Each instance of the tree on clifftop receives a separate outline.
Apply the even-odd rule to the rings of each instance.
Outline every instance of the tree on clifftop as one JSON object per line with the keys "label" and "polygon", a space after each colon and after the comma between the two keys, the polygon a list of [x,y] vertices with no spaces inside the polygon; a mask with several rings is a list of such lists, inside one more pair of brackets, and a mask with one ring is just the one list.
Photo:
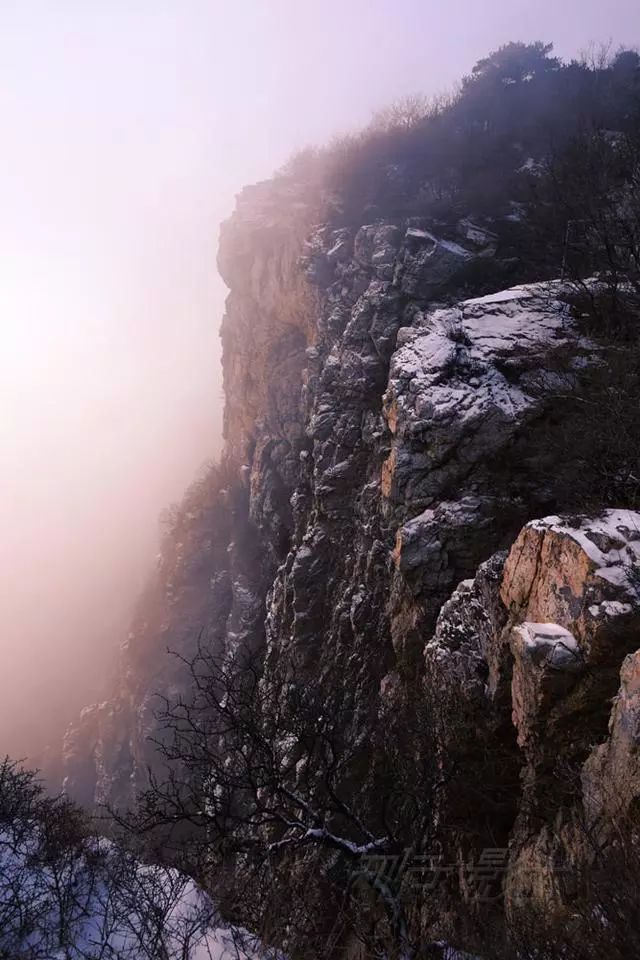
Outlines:
{"label": "tree on clifftop", "polygon": [[548,56],[553,49],[553,44],[539,41],[533,43],[511,42],[501,47],[476,63],[470,76],[464,77],[463,88],[480,83],[487,85],[508,84],[526,82],[545,73],[558,70],[560,66],[560,59]]}

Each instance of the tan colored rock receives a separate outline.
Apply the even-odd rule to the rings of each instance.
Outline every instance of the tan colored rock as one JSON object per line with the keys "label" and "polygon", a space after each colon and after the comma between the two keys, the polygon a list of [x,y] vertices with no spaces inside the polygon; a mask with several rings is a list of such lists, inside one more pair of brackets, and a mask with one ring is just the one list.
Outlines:
{"label": "tan colored rock", "polygon": [[582,596],[592,565],[588,556],[569,532],[556,532],[537,524],[529,524],[524,529],[510,552],[505,569],[501,593],[502,601],[509,610],[516,611],[534,622],[554,622],[566,626],[573,622],[581,604]]}
{"label": "tan colored rock", "polygon": [[[457,850],[481,849],[499,842],[509,849],[509,863],[504,879],[506,914],[532,911],[544,916],[569,916],[572,892],[593,859],[593,846],[586,841],[588,827],[604,841],[628,828],[640,791],[640,513],[613,509],[596,518],[549,518],[527,524],[507,556],[501,578],[487,577],[488,564],[482,565],[475,580],[463,582],[441,612],[436,629],[424,652],[428,684],[448,706],[441,721],[440,737],[443,756],[456,759],[459,770],[444,794],[441,814],[445,832]],[[494,794],[502,796],[503,811],[513,804],[512,822],[497,817],[491,805]],[[463,804],[471,785],[478,785],[472,814]],[[512,794],[504,787],[509,776],[513,781]],[[509,724],[517,735],[510,746]]]}
{"label": "tan colored rock", "polygon": [[518,744],[523,747],[542,718],[546,716],[555,702],[567,694],[585,668],[584,660],[576,639],[570,632],[556,624],[525,622],[513,628],[511,633],[510,646],[513,656],[512,703],[512,720],[518,732]]}
{"label": "tan colored rock", "polygon": [[397,451],[393,449],[386,460],[383,462],[381,470],[381,489],[383,496],[388,497],[393,487],[394,476],[397,459]]}
{"label": "tan colored rock", "polygon": [[[625,657],[620,673],[621,686],[615,700],[610,719],[608,739],[594,750],[583,766],[582,785],[584,801],[588,820],[593,823],[604,815],[611,822],[621,819],[626,820],[632,805],[640,796],[640,650]],[[637,639],[640,645],[640,631]]]}
{"label": "tan colored rock", "polygon": [[567,519],[553,517],[530,523],[524,528],[511,550],[506,563],[500,596],[515,622],[525,620],[541,623],[554,623],[573,633],[587,661],[595,663],[614,661],[620,665],[619,644],[633,632],[633,608],[637,601],[638,592],[633,573],[640,563],[640,515],[631,510],[609,510],[596,519],[582,517]]}

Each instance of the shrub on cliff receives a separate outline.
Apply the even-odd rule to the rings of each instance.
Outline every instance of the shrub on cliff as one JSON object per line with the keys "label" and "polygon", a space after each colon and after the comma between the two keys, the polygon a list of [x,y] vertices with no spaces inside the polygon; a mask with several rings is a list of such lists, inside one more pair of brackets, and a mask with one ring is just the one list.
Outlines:
{"label": "shrub on cliff", "polygon": [[515,468],[526,470],[533,488],[543,491],[546,497],[545,509],[561,513],[596,513],[608,507],[624,507],[637,510],[640,505],[640,420],[637,413],[640,406],[640,342],[623,343],[600,339],[594,347],[597,359],[595,363],[556,373],[556,392],[546,395],[549,401],[535,452],[524,461],[505,465],[505,484]]}
{"label": "shrub on cliff", "polygon": [[[399,693],[392,703],[380,705],[365,742],[354,699],[354,664],[344,664],[309,682],[294,657],[281,656],[277,668],[264,671],[261,656],[244,652],[220,658],[203,646],[187,663],[192,677],[191,694],[164,699],[158,717],[161,732],[156,743],[166,763],[164,777],[153,777],[134,814],[115,816],[131,834],[202,880],[231,921],[237,919],[257,932],[263,942],[276,944],[288,955],[310,958],[331,956],[347,934],[358,938],[367,957],[400,949],[406,958],[415,955],[406,914],[409,871],[415,865],[411,858],[428,846],[435,824],[434,802],[446,773],[432,749],[430,702],[418,691]],[[387,875],[389,866],[402,862],[407,874]]]}
{"label": "shrub on cliff", "polygon": [[[552,55],[552,44],[509,43],[478,62],[456,91],[448,96],[432,98],[410,97],[377,114],[370,126],[360,133],[341,138],[325,149],[304,151],[285,170],[333,196],[331,218],[354,225],[380,218],[424,215],[451,220],[470,214],[499,218],[511,216],[513,202],[528,200],[533,172],[550,152],[559,150],[580,130],[590,126],[600,130],[627,131],[639,109],[640,61],[634,51],[622,51],[614,58],[588,58],[564,64]],[[507,219],[503,226],[507,234],[515,224]]]}
{"label": "shrub on cliff", "polygon": [[[0,960],[207,960],[246,957],[240,931],[219,927],[217,914],[210,900],[185,876],[172,869],[157,865],[143,865],[134,854],[94,834],[85,815],[66,798],[48,796],[34,773],[5,758],[0,764]],[[255,939],[250,954],[257,957]]]}

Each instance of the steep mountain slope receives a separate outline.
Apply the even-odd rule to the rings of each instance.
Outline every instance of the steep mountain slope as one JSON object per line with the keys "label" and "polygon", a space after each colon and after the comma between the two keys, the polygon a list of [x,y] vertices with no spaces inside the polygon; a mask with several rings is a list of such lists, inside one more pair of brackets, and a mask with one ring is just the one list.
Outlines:
{"label": "steep mountain slope", "polygon": [[[506,897],[490,908],[496,931],[524,898],[542,910],[567,904],[552,864],[580,866],[590,860],[579,830],[607,813],[611,782],[625,799],[625,816],[636,808],[634,647],[640,602],[633,578],[638,562],[637,513],[609,513],[602,519],[531,520],[584,506],[570,483],[573,439],[594,419],[584,401],[585,379],[606,367],[609,355],[584,321],[571,282],[539,281],[549,251],[531,248],[533,232],[517,203],[497,202],[492,215],[461,209],[459,194],[444,216],[421,212],[412,191],[384,192],[376,209],[359,205],[357,217],[338,194],[310,188],[309,180],[290,172],[244,190],[220,236],[219,269],[230,289],[223,326],[226,456],[193,487],[167,530],[158,572],[122,653],[119,679],[103,704],[86,709],[65,742],[66,790],[86,804],[131,804],[147,782],[147,765],[160,770],[151,739],[165,736],[154,715],[155,694],[189,698],[189,661],[200,644],[216,656],[255,651],[263,683],[287,675],[281,713],[291,711],[291,689],[318,689],[355,746],[338,779],[371,819],[372,836],[386,828],[387,811],[377,805],[387,749],[373,747],[383,716],[400,714],[407,699],[427,701],[434,717],[432,752],[441,773],[429,836],[447,865],[447,880],[433,897],[410,896],[408,928],[426,941],[440,933],[472,946],[480,941],[465,913],[481,915],[484,902],[463,868],[488,850],[510,851],[494,871]],[[325,888],[338,869],[331,859],[306,882],[303,900],[324,906],[322,937],[338,899]],[[410,781],[425,745],[408,725],[395,746]],[[511,187],[522,194],[536,164],[522,164],[522,143],[509,151]],[[293,856],[282,879],[287,897],[302,886]],[[309,842],[326,836],[317,825],[305,834],[298,859],[309,867]],[[419,842],[406,822],[398,833],[407,849]],[[308,772],[297,754],[291,777],[308,783]],[[611,461],[611,491],[620,490],[620,465]],[[232,872],[248,885],[246,863],[235,859]],[[306,950],[284,922],[292,954]],[[637,449],[629,449],[630,475],[636,476]],[[555,83],[555,67],[547,67],[544,84]],[[610,700],[620,690],[607,731]],[[165,656],[169,646],[184,659]]]}
{"label": "steep mountain slope", "polygon": [[[232,287],[223,332],[229,450],[225,467],[204,477],[187,498],[165,545],[157,580],[124,648],[122,686],[116,698],[83,713],[84,734],[72,730],[66,743],[69,790],[87,801],[91,796],[82,785],[89,745],[99,769],[96,802],[114,796],[135,777],[150,719],[149,695],[168,684],[166,646],[185,652],[203,631],[225,650],[239,644],[294,646],[309,669],[320,670],[323,658],[358,657],[375,671],[362,680],[373,689],[407,657],[418,657],[441,604],[461,578],[472,574],[480,561],[509,543],[526,518],[554,506],[552,485],[538,486],[518,462],[544,454],[548,400],[556,386],[558,364],[579,364],[584,350],[566,305],[558,300],[554,286],[522,287],[448,308],[433,309],[411,293],[418,279],[430,283],[439,241],[414,224],[374,224],[354,232],[318,228],[306,244],[300,234],[296,254],[278,242],[278,231],[295,245],[295,223],[307,211],[287,181],[250,189],[221,238],[221,269]],[[456,245],[450,261],[437,267],[441,288],[476,254]]]}

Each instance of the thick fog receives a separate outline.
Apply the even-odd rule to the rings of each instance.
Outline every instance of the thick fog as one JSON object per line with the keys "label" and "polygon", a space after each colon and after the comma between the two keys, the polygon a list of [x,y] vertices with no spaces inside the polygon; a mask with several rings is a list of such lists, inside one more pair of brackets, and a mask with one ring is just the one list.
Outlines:
{"label": "thick fog", "polygon": [[373,110],[399,95],[445,90],[481,56],[508,40],[554,40],[558,54],[568,57],[597,38],[622,43],[639,26],[635,0],[601,3],[584,0],[462,0],[450,5],[421,0],[237,0],[137,0],[128,4],[106,0],[4,0],[0,5],[0,452],[0,752],[36,756],[78,707],[96,697],[112,666],[132,602],[154,560],[158,511],[179,496],[202,462],[220,450],[221,381],[217,332],[226,292],[214,268],[218,229],[242,184],[266,177],[296,149],[365,123]]}

